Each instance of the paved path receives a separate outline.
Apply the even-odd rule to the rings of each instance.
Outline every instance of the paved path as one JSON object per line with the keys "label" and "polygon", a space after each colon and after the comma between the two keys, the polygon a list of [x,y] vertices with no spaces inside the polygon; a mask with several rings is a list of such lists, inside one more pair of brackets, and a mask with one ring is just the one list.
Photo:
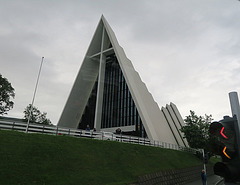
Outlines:
{"label": "paved path", "polygon": [[[220,181],[222,178],[218,176],[214,175],[207,177],[207,185],[216,185],[216,183]],[[201,177],[199,175],[199,180],[191,182],[192,183],[188,183],[185,185],[202,185]],[[219,185],[223,185],[225,183],[219,183]]]}

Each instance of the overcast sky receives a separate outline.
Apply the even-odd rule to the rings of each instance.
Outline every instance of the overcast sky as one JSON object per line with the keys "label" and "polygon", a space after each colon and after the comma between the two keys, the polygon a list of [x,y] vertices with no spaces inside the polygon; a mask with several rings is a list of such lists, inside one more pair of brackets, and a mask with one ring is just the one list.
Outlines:
{"label": "overcast sky", "polygon": [[171,102],[175,103],[184,119],[192,109],[198,115],[211,114],[215,120],[220,120],[225,115],[231,115],[228,93],[232,91],[240,92],[240,1],[236,0],[123,0],[40,0],[0,0],[0,73],[10,81],[15,90],[16,96],[14,100],[14,108],[8,112],[8,116],[22,118],[25,107],[31,103],[42,56],[45,56],[34,105],[42,112],[47,112],[47,117],[56,125],[58,121],[95,30],[102,14],[104,15],[115,33],[119,43],[149,89],[160,108]]}

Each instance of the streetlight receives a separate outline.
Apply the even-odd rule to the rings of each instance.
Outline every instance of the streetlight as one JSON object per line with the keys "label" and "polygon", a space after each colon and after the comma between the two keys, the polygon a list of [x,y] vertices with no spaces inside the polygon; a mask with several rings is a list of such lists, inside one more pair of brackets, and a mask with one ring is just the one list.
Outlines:
{"label": "streetlight", "polygon": [[35,98],[36,93],[39,80],[41,70],[43,62],[44,57],[42,57],[41,63],[38,75],[36,84],[33,97],[30,111],[29,115],[26,129],[26,134],[28,131],[30,119],[33,109],[33,105]]}

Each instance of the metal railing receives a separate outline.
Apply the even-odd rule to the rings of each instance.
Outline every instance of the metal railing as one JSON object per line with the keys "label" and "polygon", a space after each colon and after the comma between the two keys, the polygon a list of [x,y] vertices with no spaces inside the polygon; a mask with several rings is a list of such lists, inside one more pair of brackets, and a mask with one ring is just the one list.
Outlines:
{"label": "metal railing", "polygon": [[[95,139],[102,140],[108,140],[127,143],[145,145],[149,146],[165,148],[166,149],[170,149],[188,152],[195,153],[201,151],[199,150],[168,143],[159,141],[151,140],[147,138],[138,137],[126,135],[119,134],[115,134],[110,132],[102,132],[104,131],[99,132],[76,129],[73,129],[61,127],[45,125],[35,124],[29,124],[28,127],[28,133],[38,133],[54,135],[60,135],[64,136],[64,135],[76,137],[82,137]],[[22,132],[26,132],[27,123],[23,122],[18,122],[4,121],[0,120],[0,129],[5,130],[14,130]]]}

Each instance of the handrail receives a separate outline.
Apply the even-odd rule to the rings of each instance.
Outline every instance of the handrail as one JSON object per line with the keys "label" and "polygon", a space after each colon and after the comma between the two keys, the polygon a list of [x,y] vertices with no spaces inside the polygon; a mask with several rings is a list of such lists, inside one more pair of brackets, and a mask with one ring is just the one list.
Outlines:
{"label": "handrail", "polygon": [[[98,132],[92,131],[94,130],[89,131],[78,129],[72,129],[64,127],[52,126],[48,125],[32,124],[32,123],[28,125],[28,133],[37,133],[57,135],[66,135],[76,137],[83,137],[101,140],[108,140],[127,143],[145,145],[156,147],[164,148],[183,151],[188,152],[195,153],[201,149],[195,149],[181,146],[164,142],[160,141],[151,140],[147,138],[143,138],[134,136],[129,136],[120,134],[116,134],[109,132]],[[22,122],[13,122],[0,120],[0,129],[5,130],[14,130],[22,132],[25,132],[27,124],[28,123]]]}

